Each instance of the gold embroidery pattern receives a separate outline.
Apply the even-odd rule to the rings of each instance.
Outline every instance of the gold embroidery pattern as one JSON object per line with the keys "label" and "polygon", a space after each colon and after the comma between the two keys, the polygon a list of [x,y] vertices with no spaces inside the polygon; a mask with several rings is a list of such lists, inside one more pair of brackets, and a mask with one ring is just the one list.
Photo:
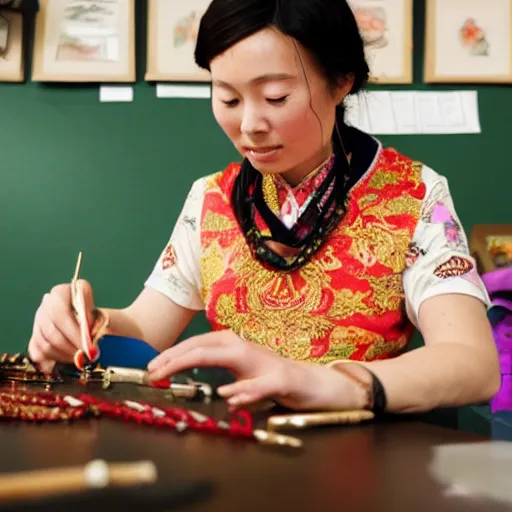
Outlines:
{"label": "gold embroidery pattern", "polygon": [[333,328],[330,338],[331,344],[328,356],[330,362],[335,360],[350,359],[356,350],[355,346],[366,346],[367,348],[362,360],[370,361],[384,356],[400,354],[406,346],[408,341],[409,335],[401,336],[398,341],[391,342],[387,342],[382,335],[361,328],[353,327],[338,327]]}
{"label": "gold embroidery pattern", "polygon": [[359,207],[363,209],[364,208],[378,199],[379,195],[372,193],[371,194],[367,194],[360,198],[358,202]]}
{"label": "gold embroidery pattern", "polygon": [[[216,193],[220,195],[222,199],[225,203],[230,203],[230,198],[223,188],[221,186],[221,181],[225,174],[225,171],[221,171],[211,175],[206,179],[205,186],[205,193]],[[237,170],[241,167],[233,164],[232,169]]]}
{"label": "gold embroidery pattern", "polygon": [[376,333],[371,332],[365,329],[353,326],[336,326],[331,333],[331,340],[333,344],[348,343],[355,345],[357,344],[370,345],[378,341],[384,341],[383,337]]}
{"label": "gold embroidery pattern", "polygon": [[[420,211],[421,202],[406,191],[395,197],[383,197],[368,193],[368,187],[381,189],[387,186],[409,182],[412,188],[419,185],[421,165],[398,161],[394,168],[404,172],[399,173],[377,167],[368,182],[350,196],[361,209],[353,219],[349,214],[332,236],[329,243],[305,266],[290,274],[275,271],[264,266],[254,259],[238,229],[233,229],[234,218],[218,214],[214,223],[207,210],[203,220],[202,239],[203,255],[201,272],[204,286],[203,295],[209,319],[219,326],[230,328],[244,338],[273,350],[285,357],[324,364],[337,359],[362,358],[368,360],[399,352],[405,345],[411,333],[402,325],[404,296],[401,274],[406,264],[405,258]],[[382,331],[373,332],[364,328],[371,318],[371,325],[378,325],[380,315],[392,313]],[[397,215],[401,222],[391,224],[386,219]],[[227,282],[222,279],[231,279],[233,289],[227,293]],[[387,341],[387,329],[391,329],[394,338]],[[395,342],[398,331],[404,334]],[[339,325],[350,322],[350,326]]]}
{"label": "gold embroidery pattern", "polygon": [[391,200],[386,204],[386,209],[389,215],[400,215],[405,212],[409,212],[413,214],[421,209],[420,203],[417,199],[410,196],[405,196],[401,197],[398,197]]}
{"label": "gold embroidery pattern", "polygon": [[365,302],[371,294],[371,290],[365,293],[359,292],[354,292],[349,289],[343,289],[334,293],[334,301],[328,313],[328,317],[332,319],[341,320],[347,319],[356,314],[368,315],[372,315],[372,309]]}
{"label": "gold embroidery pattern", "polygon": [[219,186],[219,181],[223,174],[223,171],[222,171],[212,174],[206,179],[205,184],[205,192],[208,192],[214,189],[216,189],[220,192],[221,190]]}
{"label": "gold embroidery pattern", "polygon": [[384,204],[377,204],[364,209],[364,215],[377,217],[383,223],[387,217],[401,215],[405,212],[415,213],[419,208],[418,199],[405,195],[404,196],[393,198],[388,201]]}
{"label": "gold embroidery pattern", "polygon": [[400,174],[387,169],[385,170],[380,170],[376,172],[369,182],[369,187],[380,190],[384,188],[388,185],[394,185],[398,184],[401,178]]}
{"label": "gold embroidery pattern", "polygon": [[402,278],[401,274],[391,274],[391,275],[379,277],[368,276],[367,279],[372,289],[371,308],[374,312],[380,315],[387,311],[400,310],[404,297],[404,292],[402,284]]}
{"label": "gold embroidery pattern", "polygon": [[402,272],[405,267],[405,255],[410,243],[411,237],[408,229],[394,229],[390,226],[377,222],[373,222],[363,225],[363,219],[360,215],[353,225],[346,228],[346,233],[352,241],[351,247],[349,252],[353,257],[366,267],[370,267],[374,265],[378,262],[391,269],[395,272]]}
{"label": "gold embroidery pattern", "polygon": [[266,203],[271,210],[275,215],[279,215],[280,209],[279,198],[276,184],[273,175],[264,174],[262,181],[262,186],[263,196]]}
{"label": "gold embroidery pattern", "polygon": [[370,345],[364,357],[365,360],[370,361],[378,358],[384,355],[390,355],[395,356],[400,354],[404,349],[407,345],[409,337],[408,335],[404,335],[397,341],[393,342],[389,342],[382,339],[377,340]]}
{"label": "gold embroidery pattern", "polygon": [[350,359],[353,354],[357,351],[357,340],[348,332],[346,328],[340,327],[335,327],[330,336],[330,346],[328,354],[328,357],[322,358],[321,362],[325,364],[335,360]]}
{"label": "gold embroidery pattern", "polygon": [[223,307],[221,311],[217,310],[219,323],[223,325],[235,325],[236,329],[245,339],[249,339],[274,350],[284,356],[303,361],[309,357],[311,348],[311,340],[324,337],[332,326],[327,318],[315,315],[312,313],[322,305],[323,297],[322,291],[328,284],[328,277],[319,265],[311,263],[303,267],[299,272],[302,283],[300,287],[288,276],[276,271],[266,269],[246,253],[237,257],[239,263],[236,273],[239,277],[236,287],[243,287],[246,291],[247,312],[237,312],[231,295],[223,297]]}
{"label": "gold embroidery pattern", "polygon": [[205,301],[209,290],[211,290],[214,284],[223,277],[225,270],[223,252],[218,242],[214,240],[209,247],[203,249],[201,269],[201,276],[203,289],[202,290],[202,295],[203,301]]}
{"label": "gold embroidery pattern", "polygon": [[225,216],[211,211],[207,211],[205,215],[202,224],[202,229],[206,231],[210,231],[219,232],[232,229],[236,227],[236,223],[232,220]]}
{"label": "gold embroidery pattern", "polygon": [[330,245],[326,250],[324,255],[318,258],[318,264],[322,267],[324,271],[328,272],[332,272],[338,270],[342,268],[342,264],[340,260],[334,255],[334,248]]}
{"label": "gold embroidery pattern", "polygon": [[[252,341],[273,350],[283,356],[298,360],[312,360],[322,364],[354,354],[357,345],[377,343],[383,336],[355,327],[345,328],[337,326],[332,322],[349,319],[355,315],[372,316],[400,308],[403,296],[400,275],[371,279],[372,290],[365,292],[354,292],[349,289],[333,290],[328,283],[327,275],[319,262],[312,261],[299,271],[304,284],[300,291],[288,275],[265,269],[250,257],[239,253],[232,259],[239,264],[233,264],[237,278],[236,289],[246,288],[246,310],[238,310],[235,293],[219,295],[216,306],[217,323],[231,329],[248,341]],[[218,245],[213,243],[207,257],[209,271],[205,284],[205,292],[224,274],[224,265]],[[311,341],[329,335],[330,346],[328,353],[321,357],[311,358]],[[333,303],[325,316],[313,315],[314,311],[321,308],[325,299],[321,289],[329,289],[333,295]]]}
{"label": "gold embroidery pattern", "polygon": [[323,320],[319,317],[302,315],[300,309],[287,311],[283,322],[283,310],[275,311],[261,307],[256,311],[251,308],[252,301],[248,302],[248,311],[244,312],[237,311],[235,295],[231,294],[224,294],[219,297],[216,309],[218,323],[231,329],[245,339],[266,347],[284,356],[298,360],[308,360],[310,355],[312,338],[325,336],[332,326],[327,320]]}

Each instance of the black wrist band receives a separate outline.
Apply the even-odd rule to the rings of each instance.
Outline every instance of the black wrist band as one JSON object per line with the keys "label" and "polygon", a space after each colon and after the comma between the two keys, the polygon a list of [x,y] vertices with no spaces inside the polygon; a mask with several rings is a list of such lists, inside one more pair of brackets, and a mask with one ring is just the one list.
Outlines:
{"label": "black wrist band", "polygon": [[372,376],[372,388],[373,404],[371,410],[376,416],[382,415],[386,412],[387,404],[387,398],[385,390],[379,378],[372,372],[370,372]]}

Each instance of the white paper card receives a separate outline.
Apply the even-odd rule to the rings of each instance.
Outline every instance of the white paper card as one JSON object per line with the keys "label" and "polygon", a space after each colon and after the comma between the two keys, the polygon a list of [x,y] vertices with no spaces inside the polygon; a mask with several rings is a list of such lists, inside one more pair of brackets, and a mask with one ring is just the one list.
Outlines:
{"label": "white paper card", "polygon": [[164,84],[157,84],[156,89],[156,94],[158,98],[185,98],[190,99],[192,98],[207,99],[211,98],[211,89],[210,85],[186,85]]}
{"label": "white paper card", "polygon": [[377,135],[400,134],[468,134],[481,133],[481,127],[479,117],[477,91],[454,91],[440,92],[418,91],[370,91],[350,100],[347,105],[347,123],[369,133]]}
{"label": "white paper card", "polygon": [[100,102],[133,102],[134,95],[134,91],[132,86],[100,86]]}
{"label": "white paper card", "polygon": [[429,470],[432,477],[445,486],[445,494],[452,496],[463,496],[479,498],[490,498],[504,502],[512,503],[512,487],[510,483],[510,469],[512,465],[512,443],[505,441],[484,441],[458,444],[446,444],[433,447]]}

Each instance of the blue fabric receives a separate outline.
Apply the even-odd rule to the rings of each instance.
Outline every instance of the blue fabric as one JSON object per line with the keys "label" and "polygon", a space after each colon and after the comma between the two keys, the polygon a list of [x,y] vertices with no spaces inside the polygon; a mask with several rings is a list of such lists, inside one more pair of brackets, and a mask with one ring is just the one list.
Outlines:
{"label": "blue fabric", "polygon": [[487,313],[487,316],[492,326],[494,327],[498,324],[503,321],[503,319],[511,312],[504,307],[499,305],[495,305],[490,307]]}
{"label": "blue fabric", "polygon": [[99,364],[104,368],[110,366],[114,366],[130,368],[146,369],[149,362],[157,356],[159,352],[144,341],[138,339],[111,335],[105,335],[98,343],[100,353]]}

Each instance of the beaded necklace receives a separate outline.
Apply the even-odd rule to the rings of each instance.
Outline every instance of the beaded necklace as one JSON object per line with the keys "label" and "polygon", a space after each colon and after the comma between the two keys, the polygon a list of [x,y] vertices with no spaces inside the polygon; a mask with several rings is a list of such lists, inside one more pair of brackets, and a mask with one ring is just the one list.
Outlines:
{"label": "beaded necklace", "polygon": [[[247,242],[256,258],[260,261],[280,271],[292,271],[303,266],[322,246],[329,235],[345,215],[348,192],[358,177],[350,172],[350,167],[341,143],[334,143],[335,152],[329,162],[331,168],[320,185],[315,191],[294,226],[290,229],[285,226],[272,207],[265,201],[262,175],[245,158],[234,184],[231,199],[235,215]],[[271,249],[272,241],[294,249],[294,255],[286,257]],[[257,211],[270,229],[270,236],[264,235],[257,225],[254,217]],[[339,159],[335,154],[340,154]]]}
{"label": "beaded necklace", "polygon": [[233,411],[226,420],[217,420],[204,414],[182,407],[158,407],[148,403],[128,400],[112,401],[87,394],[81,394],[77,396],[59,394],[51,391],[28,391],[12,389],[0,392],[0,418],[7,420],[21,420],[29,422],[41,423],[63,421],[71,421],[89,417],[103,417],[146,425],[170,429],[180,433],[188,430],[206,434],[257,441],[264,444],[280,445],[298,448],[302,446],[302,442],[297,438],[261,429],[255,429],[251,413],[244,410]]}

